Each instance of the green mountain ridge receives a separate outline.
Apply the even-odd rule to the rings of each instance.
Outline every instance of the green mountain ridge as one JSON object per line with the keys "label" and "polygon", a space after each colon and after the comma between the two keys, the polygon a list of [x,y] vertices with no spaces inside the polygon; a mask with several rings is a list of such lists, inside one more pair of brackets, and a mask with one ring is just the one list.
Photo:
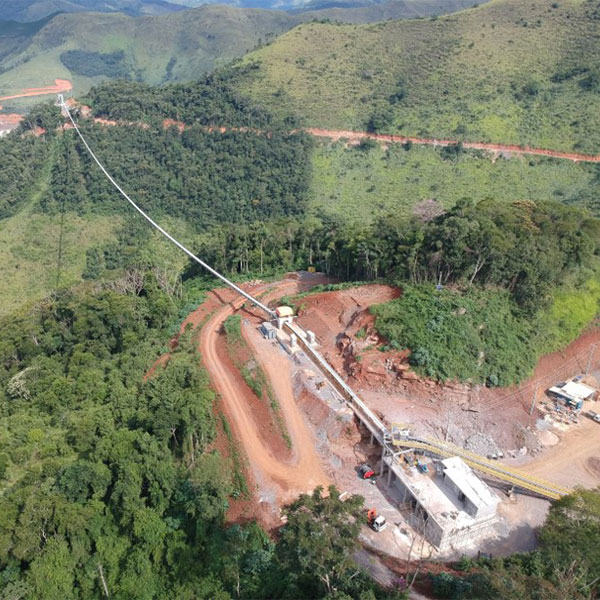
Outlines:
{"label": "green mountain ridge", "polygon": [[[89,13],[60,14],[39,24],[0,23],[0,95],[12,95],[24,88],[51,84],[56,77],[73,81],[75,94],[85,93],[90,87],[108,78],[123,78],[155,84],[171,81],[192,80],[243,55],[261,43],[272,41],[278,35],[305,21],[331,19],[352,22],[365,22],[435,13],[443,10],[457,10],[473,4],[473,0],[394,0],[384,3],[345,9],[336,8],[297,13],[220,5],[205,5],[198,8],[154,17],[132,18],[120,13],[109,14]],[[22,111],[36,103],[37,99],[20,99],[5,103],[5,108]],[[49,79],[41,81],[40,73]]]}
{"label": "green mountain ridge", "polygon": [[[289,28],[298,21],[284,13],[263,11],[255,9],[240,10],[231,7],[210,5],[196,9],[163,16],[134,18],[121,14],[62,14],[55,17],[35,34],[26,50],[7,56],[0,64],[0,95],[7,95],[26,87],[35,87],[51,83],[54,78],[71,79],[76,93],[85,92],[93,85],[113,76],[157,84],[170,80],[190,80],[247,52],[261,39]],[[35,101],[14,101],[13,105],[31,104]],[[49,77],[50,81],[39,81],[42,73]],[[72,61],[73,53],[77,53],[78,61]]]}
{"label": "green mountain ridge", "polygon": [[100,12],[123,12],[133,16],[144,15],[157,15],[184,9],[179,3],[172,3],[165,0],[20,0],[16,2],[12,0],[0,0],[0,11],[3,19],[25,22],[30,22],[39,20],[60,12],[68,13],[93,11]]}
{"label": "green mountain ridge", "polygon": [[363,25],[303,24],[243,58],[245,63],[255,63],[257,68],[239,82],[238,89],[279,114],[293,113],[311,126],[338,129],[365,129],[432,138],[448,138],[521,144],[594,153],[600,151],[600,26],[600,5],[597,0],[569,0],[558,3],[549,1],[493,0],[487,4],[444,17]]}

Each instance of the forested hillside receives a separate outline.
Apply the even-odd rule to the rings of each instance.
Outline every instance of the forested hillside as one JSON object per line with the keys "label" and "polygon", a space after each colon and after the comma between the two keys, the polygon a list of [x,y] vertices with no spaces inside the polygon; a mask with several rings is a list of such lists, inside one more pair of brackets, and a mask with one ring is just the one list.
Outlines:
{"label": "forested hillside", "polygon": [[[212,75],[195,84],[179,84],[156,88],[125,82],[106,84],[92,91],[88,99],[97,115],[130,124],[107,128],[82,119],[83,131],[113,174],[150,214],[165,221],[216,268],[237,275],[264,274],[312,265],[341,279],[387,278],[404,285],[426,286],[379,311],[378,327],[393,346],[411,348],[415,365],[438,379],[471,379],[504,386],[527,377],[539,355],[566,346],[597,315],[600,296],[598,281],[600,234],[595,191],[596,165],[574,165],[552,159],[490,161],[488,156],[454,147],[427,150],[396,146],[384,150],[369,142],[352,148],[316,146],[305,133],[288,133],[294,119],[272,115],[237,94],[232,87],[240,76],[240,68]],[[46,276],[34,280],[48,291],[77,281],[110,279],[124,269],[153,265],[150,255],[180,271],[185,262],[174,253],[166,252],[115,194],[72,132],[55,132],[58,111],[49,105],[33,112],[22,130],[38,125],[50,130],[43,139],[16,136],[6,144],[5,194],[0,197],[3,214],[17,220],[25,210],[31,224],[47,218],[61,224],[56,237],[43,237],[54,249],[47,260]],[[435,312],[452,314],[454,304],[472,302],[469,320],[430,321]],[[6,222],[7,266],[15,263],[18,248],[10,222]],[[107,237],[87,236],[84,242],[68,236],[74,225],[82,229],[87,224]],[[499,328],[476,329],[489,318],[486,311],[505,315]],[[7,270],[7,294],[26,295]],[[163,125],[165,117],[188,124],[184,131]],[[425,291],[435,284],[449,287],[448,297]],[[68,244],[75,244],[86,252],[75,261]],[[20,156],[31,166],[16,178]],[[186,279],[199,272],[193,266],[183,273]],[[345,189],[352,190],[349,206]],[[404,322],[401,315],[417,315]],[[457,347],[443,340],[456,339]]]}
{"label": "forested hillside", "polygon": [[[387,128],[376,109],[392,107],[392,127],[419,122],[423,132],[456,132],[461,122],[442,119],[461,105],[468,127],[462,134],[483,135],[491,113],[507,117],[493,135],[504,135],[510,120],[519,136],[547,139],[560,107],[581,112],[581,121],[563,120],[552,135],[586,136],[582,151],[594,147],[597,131],[586,110],[594,109],[593,66],[519,98],[508,82],[517,72],[540,75],[531,63],[507,66],[503,101],[513,114],[499,112],[495,93],[472,92],[495,59],[497,42],[510,59],[509,38],[525,53],[550,22],[568,69],[578,44],[566,47],[572,20],[588,44],[593,2],[546,5],[541,25],[514,25],[514,34],[499,43],[488,20],[485,30],[456,29],[486,13],[498,15],[497,28],[507,35],[509,7],[515,22],[534,4],[494,0],[489,5],[453,18],[444,29],[456,36],[452,45],[431,45],[434,59],[392,97],[370,54],[362,52],[359,85],[376,91],[359,104],[347,88],[335,114],[323,112],[328,95],[297,96],[296,77],[308,64],[295,63],[292,77],[257,95],[257,82],[274,73],[252,61],[189,83],[155,87],[126,81],[102,84],[87,95],[94,116],[121,122],[104,126],[73,109],[84,134],[108,169],[141,206],[210,264],[235,278],[262,278],[312,266],[344,281],[386,279],[402,287],[402,297],[373,309],[387,348],[408,348],[414,369],[433,379],[507,386],[526,377],[541,354],[567,345],[598,315],[600,304],[600,224],[597,195],[598,167],[541,158],[526,160],[466,151],[458,144],[446,148],[382,147],[367,141],[357,146],[317,144],[297,127],[300,119],[336,119]],[[34,108],[19,129],[0,141],[0,569],[0,600],[117,598],[130,599],[326,598],[330,600],[404,598],[404,590],[381,590],[353,562],[364,510],[359,496],[341,501],[337,490],[301,497],[284,511],[288,521],[274,540],[255,523],[225,524],[229,503],[249,493],[231,438],[189,332],[182,335],[168,362],[147,375],[183,320],[215,283],[150,229],[112,189],[51,101]],[[450,574],[423,575],[440,598],[588,599],[598,587],[598,492],[577,492],[554,505],[540,534],[540,550],[503,559],[461,560]],[[442,20],[421,20],[359,29],[313,23],[289,34],[291,39],[331,31],[328,59],[346,66],[336,36],[342,31],[345,50],[355,56],[349,31],[372,40],[383,69],[398,58],[398,72],[425,59],[424,45]],[[441,67],[457,68],[463,36],[490,62],[465,74],[443,101],[428,104],[427,86],[448,84]],[[71,54],[77,66],[121,68],[118,49],[105,47],[91,62]],[[390,30],[401,33],[384,53],[377,36]],[[554,48],[529,61],[554,59]],[[279,41],[260,53],[275,56]],[[565,108],[569,93],[579,104]],[[251,89],[254,100],[239,91]]]}
{"label": "forested hillside", "polygon": [[[0,577],[1,599],[84,599],[110,597],[126,599],[206,599],[296,597],[322,598],[331,585],[353,597],[401,599],[402,592],[391,595],[360,574],[351,556],[357,542],[362,499],[356,496],[342,503],[333,489],[328,499],[302,498],[290,510],[287,531],[277,546],[256,524],[223,526],[229,498],[245,493],[231,459],[211,448],[221,421],[214,413],[214,397],[189,337],[182,337],[168,364],[146,381],[143,377],[163,346],[183,304],[152,270],[147,270],[135,291],[121,281],[92,293],[64,292],[38,306],[35,313],[24,311],[0,320]],[[293,549],[310,539],[310,551],[300,558]],[[304,522],[307,511],[315,511],[311,531],[306,531]],[[329,585],[313,575],[319,569]],[[324,540],[317,546],[311,532]],[[328,558],[335,546],[335,560]]]}
{"label": "forested hillside", "polygon": [[[75,94],[86,92],[91,86],[107,79],[126,79],[156,84],[171,81],[192,81],[217,67],[222,66],[302,22],[317,20],[333,20],[364,23],[393,18],[403,18],[451,12],[473,5],[475,0],[399,0],[366,6],[320,9],[317,5],[306,11],[263,10],[221,5],[205,5],[181,12],[186,7],[161,1],[153,2],[124,0],[107,3],[85,2],[34,2],[27,6],[14,7],[12,1],[6,11],[0,11],[0,19],[17,18],[27,20],[33,15],[42,21],[21,24],[0,21],[0,96],[14,94],[27,87],[38,87],[52,83],[56,77],[73,81]],[[36,100],[23,98],[3,103],[5,109],[22,111],[34,105]],[[81,15],[81,10],[97,10],[105,14],[87,12]],[[49,14],[59,11],[67,13],[54,16]]]}
{"label": "forested hillside", "polygon": [[[12,52],[0,60],[0,96],[18,93],[22,88],[37,87],[51,83],[56,78],[70,79],[77,94],[85,92],[93,85],[107,79],[127,79],[155,84],[171,81],[184,81],[193,80],[254,48],[258,43],[294,26],[300,19],[279,11],[267,11],[208,5],[196,9],[159,16],[134,18],[121,13],[105,14],[59,14],[39,28],[26,44],[15,45]],[[5,109],[31,107],[37,100],[3,101]]]}
{"label": "forested hillside", "polygon": [[275,42],[248,55],[243,61],[259,66],[239,83],[239,88],[276,112],[296,114],[312,127],[367,129],[424,137],[492,141],[596,153],[600,151],[599,32],[600,5],[597,0],[567,0],[559,3],[548,0],[494,0],[479,7],[444,17],[356,26],[317,23],[305,24],[281,36]]}

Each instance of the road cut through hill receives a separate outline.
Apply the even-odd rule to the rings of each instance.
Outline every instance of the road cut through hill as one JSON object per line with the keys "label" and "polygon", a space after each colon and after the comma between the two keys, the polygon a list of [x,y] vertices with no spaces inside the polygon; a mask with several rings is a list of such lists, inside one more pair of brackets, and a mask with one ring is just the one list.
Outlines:
{"label": "road cut through hill", "polygon": [[[220,332],[226,319],[244,305],[245,299],[237,299],[216,310],[202,327],[198,340],[202,360],[209,374],[214,387],[221,397],[223,407],[237,439],[253,469],[258,471],[261,479],[265,479],[275,484],[279,489],[278,498],[280,502],[290,501],[302,493],[312,491],[317,485],[327,486],[330,482],[321,465],[312,436],[294,399],[291,383],[288,360],[284,355],[277,355],[280,349],[258,344],[258,340],[251,335],[246,337],[256,352],[256,357],[268,377],[281,409],[292,444],[292,457],[287,461],[265,443],[263,430],[268,424],[257,422],[243,386],[239,384],[239,379],[227,369],[219,357],[218,346]],[[270,295],[279,295],[299,291],[300,287],[297,281],[286,281],[275,285]]]}
{"label": "road cut through hill", "polygon": [[71,81],[64,79],[55,79],[54,85],[45,86],[34,88],[25,88],[19,93],[0,97],[0,102],[3,101],[22,98],[53,94],[59,94],[69,91],[73,88]]}

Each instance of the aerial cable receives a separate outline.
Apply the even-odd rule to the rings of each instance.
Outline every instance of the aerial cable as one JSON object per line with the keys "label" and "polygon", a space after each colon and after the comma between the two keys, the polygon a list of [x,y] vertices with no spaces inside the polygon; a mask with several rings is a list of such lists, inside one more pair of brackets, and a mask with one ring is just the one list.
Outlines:
{"label": "aerial cable", "polygon": [[74,120],[67,105],[66,104],[62,95],[58,95],[58,104],[67,115],[73,126],[91,157],[112,184],[120,193],[133,207],[136,211],[164,236],[192,259],[213,275],[221,280],[226,284],[259,308],[266,312],[271,318],[275,318],[275,312],[250,295],[199,258],[165,230],[148,215],[133,201],[108,172],[92,150]]}

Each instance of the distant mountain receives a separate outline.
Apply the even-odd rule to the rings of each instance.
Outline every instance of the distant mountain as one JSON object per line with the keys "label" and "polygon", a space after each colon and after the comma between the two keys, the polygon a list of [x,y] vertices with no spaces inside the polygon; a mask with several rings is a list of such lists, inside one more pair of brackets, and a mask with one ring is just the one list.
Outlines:
{"label": "distant mountain", "polygon": [[[372,7],[381,6],[387,7],[381,12],[392,15],[384,18],[405,18],[453,12],[475,4],[477,0],[394,0],[390,1],[368,0],[175,0],[168,1],[163,0],[0,0],[0,19],[24,22],[35,21],[60,12],[70,13],[77,12],[120,12],[132,16],[150,15],[154,16],[202,6],[209,4],[222,4],[244,8],[256,8],[304,12],[328,9],[354,9],[370,7],[366,14],[378,14]],[[356,15],[348,15],[351,22],[356,22]],[[481,0],[481,4],[490,0]]]}
{"label": "distant mountain", "polygon": [[[474,4],[474,0],[395,0],[348,8],[314,9],[319,5],[312,1],[310,11],[271,11],[212,4],[162,15],[133,17],[120,13],[63,13],[32,23],[0,22],[0,96],[16,94],[22,89],[52,84],[57,77],[73,81],[75,94],[80,94],[101,81],[118,78],[157,84],[173,81],[188,81],[242,56],[262,43],[270,42],[280,34],[303,22],[328,19],[353,23],[366,23],[391,19],[436,14],[443,8],[454,11]],[[147,8],[151,2],[136,2],[124,0],[109,0],[101,6],[133,10],[134,6]],[[5,110],[22,110],[37,100],[24,99],[3,102]],[[78,6],[100,6],[100,1],[78,0]]]}
{"label": "distant mountain", "polygon": [[37,21],[55,13],[62,12],[70,13],[77,12],[122,12],[131,16],[148,15],[158,15],[185,9],[181,4],[168,2],[164,0],[0,0],[0,17],[4,20],[11,20],[23,22]]}
{"label": "distant mountain", "polygon": [[[207,5],[202,7],[155,17],[132,17],[117,13],[108,14],[88,13],[59,14],[41,26],[30,24],[31,32],[29,43],[25,43],[26,26],[22,25],[23,35],[4,45],[3,57],[0,61],[0,96],[17,93],[23,88],[43,86],[52,83],[56,77],[73,81],[75,93],[85,92],[93,85],[107,79],[118,78],[157,84],[173,81],[191,80],[250,51],[261,41],[266,41],[299,23],[302,18],[279,11],[265,11],[254,9],[240,9],[228,6]],[[2,102],[6,109],[18,109],[31,104],[33,100]],[[11,29],[10,24],[4,24],[0,29]]]}

